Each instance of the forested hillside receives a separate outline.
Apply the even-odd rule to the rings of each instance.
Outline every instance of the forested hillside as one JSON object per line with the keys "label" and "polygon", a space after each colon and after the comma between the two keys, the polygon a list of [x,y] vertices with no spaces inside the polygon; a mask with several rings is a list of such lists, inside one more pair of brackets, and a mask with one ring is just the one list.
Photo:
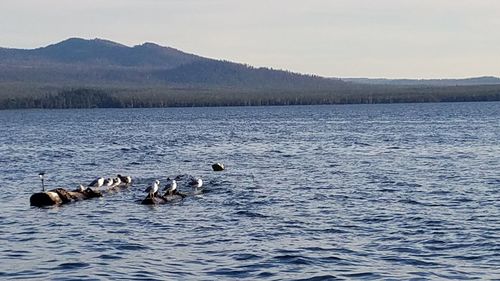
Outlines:
{"label": "forested hillside", "polygon": [[347,81],[266,68],[258,68],[243,64],[206,58],[150,43],[130,47],[102,39],[89,40],[72,38],[56,44],[30,50],[0,48],[0,109],[27,108],[68,108],[198,106],[323,104],[354,103],[434,102],[451,101],[500,101],[500,86],[493,77],[477,78],[460,82],[444,80],[431,81],[427,84],[419,80],[396,81],[383,79],[377,80],[352,79]]}

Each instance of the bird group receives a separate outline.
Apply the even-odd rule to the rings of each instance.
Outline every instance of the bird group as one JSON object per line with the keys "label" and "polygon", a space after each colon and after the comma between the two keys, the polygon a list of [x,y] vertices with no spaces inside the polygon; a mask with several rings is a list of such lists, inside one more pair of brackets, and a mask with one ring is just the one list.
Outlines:
{"label": "bird group", "polygon": [[102,177],[97,178],[88,185],[88,187],[99,188],[103,186],[105,186],[111,188],[120,186],[125,185],[130,185],[132,182],[132,178],[129,176],[123,176],[119,174],[116,177],[112,178],[106,178],[106,179]]}
{"label": "bird group", "polygon": [[[179,192],[177,180],[181,180],[179,176],[174,179],[167,178],[167,182],[163,189],[164,192],[163,197],[169,196],[178,195],[184,198],[186,194]],[[149,194],[147,198],[152,199],[157,196],[160,186],[160,180],[155,180],[151,185],[146,188],[145,192]],[[196,190],[202,187],[203,183],[202,178],[191,178],[188,184]]]}

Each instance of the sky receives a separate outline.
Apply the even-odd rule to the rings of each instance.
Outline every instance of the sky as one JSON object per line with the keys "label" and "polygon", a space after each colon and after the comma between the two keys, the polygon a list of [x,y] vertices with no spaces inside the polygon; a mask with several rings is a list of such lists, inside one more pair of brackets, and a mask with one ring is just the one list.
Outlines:
{"label": "sky", "polygon": [[439,78],[454,78],[484,76],[500,76],[500,1],[495,0],[201,0],[3,0],[0,4],[0,46],[12,48],[34,48],[48,45],[71,37],[102,38],[131,46],[148,42],[153,42],[203,56],[262,66],[330,77]]}

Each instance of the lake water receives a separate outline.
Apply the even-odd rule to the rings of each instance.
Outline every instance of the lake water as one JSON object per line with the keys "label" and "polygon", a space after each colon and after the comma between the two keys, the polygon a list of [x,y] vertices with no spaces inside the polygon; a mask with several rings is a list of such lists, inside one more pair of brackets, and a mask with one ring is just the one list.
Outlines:
{"label": "lake water", "polygon": [[[464,103],[271,107],[219,108],[121,109],[0,111],[0,279],[107,280],[226,280],[243,279],[254,280],[413,279],[418,280],[433,279],[500,279],[500,103]],[[88,183],[98,176],[110,177],[119,173],[134,176],[135,182],[130,189],[103,197],[52,208],[29,207],[29,195],[40,190],[38,171],[47,172],[46,186],[75,188],[78,183]],[[140,205],[146,186],[156,179],[162,180],[179,174],[195,175],[204,178],[207,193],[175,203],[155,206]],[[226,172],[212,172],[210,165],[215,162],[225,162]]]}

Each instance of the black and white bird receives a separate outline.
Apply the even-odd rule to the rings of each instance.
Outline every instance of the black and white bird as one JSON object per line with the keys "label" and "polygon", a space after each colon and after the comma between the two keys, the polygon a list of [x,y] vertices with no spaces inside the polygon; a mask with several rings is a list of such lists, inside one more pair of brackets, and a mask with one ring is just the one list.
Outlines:
{"label": "black and white bird", "polygon": [[118,174],[117,177],[120,178],[121,182],[127,185],[131,184],[132,180],[133,179],[129,176],[123,176],[120,174]]}
{"label": "black and white bird", "polygon": [[201,178],[194,178],[190,180],[189,185],[194,188],[201,188],[203,184],[203,182]]}
{"label": "black and white bird", "polygon": [[107,178],[104,182],[103,185],[104,185],[108,187],[109,187],[113,186],[114,182],[115,181],[111,178]]}
{"label": "black and white bird", "polygon": [[45,172],[40,172],[38,175],[41,180],[42,190],[44,193],[45,191],[45,187],[44,182]]}
{"label": "black and white bird", "polygon": [[155,180],[152,185],[146,188],[145,192],[147,192],[149,197],[149,198],[153,198],[158,191],[160,183],[160,181],[159,180]]}
{"label": "black and white bird", "polygon": [[120,178],[119,177],[115,177],[113,180],[113,184],[112,187],[115,187],[120,186],[121,182],[122,183]]}
{"label": "black and white bird", "polygon": [[165,190],[167,195],[172,195],[176,192],[177,188],[177,182],[174,178],[174,180],[170,180],[170,178],[167,178],[167,183],[164,188],[163,190]]}
{"label": "black and white bird", "polygon": [[98,188],[103,186],[104,182],[105,179],[102,177],[100,177],[96,179],[89,184],[88,187],[93,187]]}

